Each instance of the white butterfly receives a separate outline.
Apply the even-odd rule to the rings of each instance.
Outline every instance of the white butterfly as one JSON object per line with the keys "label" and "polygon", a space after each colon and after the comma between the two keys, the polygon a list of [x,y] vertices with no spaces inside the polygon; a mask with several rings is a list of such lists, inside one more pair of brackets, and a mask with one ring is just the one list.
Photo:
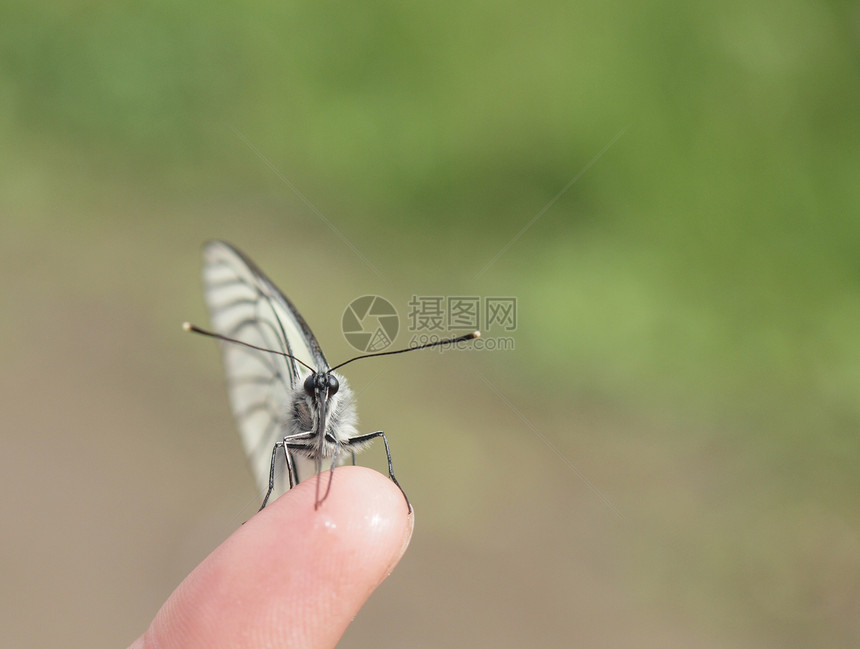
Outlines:
{"label": "white butterfly", "polygon": [[[321,473],[324,461],[332,471],[324,494],[317,481],[316,506],[322,502],[330,489],[334,468],[348,454],[352,456],[378,437],[382,438],[388,460],[389,477],[401,489],[411,512],[411,506],[394,475],[388,441],[383,431],[361,434],[357,433],[354,397],[345,379],[333,370],[359,358],[399,353],[429,346],[476,338],[479,332],[418,347],[357,357],[331,368],[311,330],[296,308],[249,258],[226,242],[212,241],[205,245],[203,274],[205,297],[210,313],[214,332],[205,331],[186,322],[183,328],[221,339],[230,403],[238,425],[243,445],[261,490],[267,490],[261,510],[275,491],[279,494],[309,476]],[[278,475],[276,470],[280,453],[284,457],[287,470]]]}

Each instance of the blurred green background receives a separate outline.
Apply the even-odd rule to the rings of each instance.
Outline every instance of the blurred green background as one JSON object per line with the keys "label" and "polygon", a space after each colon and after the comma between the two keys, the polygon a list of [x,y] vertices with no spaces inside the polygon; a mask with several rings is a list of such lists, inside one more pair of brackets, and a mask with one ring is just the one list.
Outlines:
{"label": "blurred green background", "polygon": [[[29,3],[7,0],[0,9],[0,387],[4,396],[2,625],[10,646],[123,646],[137,637],[181,578],[254,510],[256,498],[227,405],[216,346],[180,332],[182,320],[206,321],[199,284],[200,244],[213,236],[233,242],[256,260],[304,312],[333,362],[352,354],[339,329],[342,310],[357,295],[382,294],[402,311],[412,295],[517,296],[519,315],[515,352],[414,355],[349,367],[365,430],[387,430],[399,477],[417,508],[412,550],[348,630],[341,646],[840,647],[860,646],[860,6],[852,2],[460,3]],[[381,468],[381,449],[371,449],[362,462]]]}

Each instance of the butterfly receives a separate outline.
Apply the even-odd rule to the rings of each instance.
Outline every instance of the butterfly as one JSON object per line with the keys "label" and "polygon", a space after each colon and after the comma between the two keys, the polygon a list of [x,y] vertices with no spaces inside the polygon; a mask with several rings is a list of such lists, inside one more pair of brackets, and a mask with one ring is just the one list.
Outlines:
{"label": "butterfly", "polygon": [[[213,332],[185,323],[183,329],[220,339],[230,405],[238,426],[243,446],[261,491],[266,491],[260,510],[265,507],[273,493],[285,491],[311,475],[320,476],[324,468],[331,469],[324,493],[317,479],[315,507],[319,506],[330,492],[335,467],[349,455],[355,464],[355,454],[378,438],[382,439],[387,457],[389,477],[400,490],[411,512],[411,504],[394,474],[389,443],[384,431],[359,434],[354,396],[345,378],[335,370],[359,358],[395,354],[438,345],[469,340],[479,337],[479,332],[410,348],[358,356],[333,367],[329,365],[312,331],[295,306],[249,258],[233,246],[223,241],[211,241],[204,246],[203,284]],[[286,470],[278,472],[280,456],[284,458]]]}

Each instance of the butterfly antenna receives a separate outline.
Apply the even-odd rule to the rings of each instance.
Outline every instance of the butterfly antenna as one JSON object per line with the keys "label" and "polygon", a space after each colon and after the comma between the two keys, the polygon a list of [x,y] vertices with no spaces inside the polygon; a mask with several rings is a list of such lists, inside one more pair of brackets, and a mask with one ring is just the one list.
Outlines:
{"label": "butterfly antenna", "polygon": [[328,371],[333,371],[342,367],[347,364],[357,360],[366,358],[399,354],[442,345],[454,344],[479,338],[481,335],[480,331],[475,331],[468,334],[453,338],[441,340],[417,346],[391,351],[380,352],[362,355],[350,359],[333,367]]}
{"label": "butterfly antenna", "polygon": [[235,339],[227,337],[217,333],[202,329],[189,322],[184,322],[182,326],[184,331],[196,333],[207,336],[227,342],[233,343],[257,350],[278,355],[295,360],[297,362],[312,372],[317,371],[296,357],[281,351],[273,350],[261,347]]}

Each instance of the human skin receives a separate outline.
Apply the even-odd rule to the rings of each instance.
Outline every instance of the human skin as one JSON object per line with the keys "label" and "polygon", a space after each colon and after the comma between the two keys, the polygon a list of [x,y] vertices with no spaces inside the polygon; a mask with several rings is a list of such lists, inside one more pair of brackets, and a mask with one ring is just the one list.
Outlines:
{"label": "human skin", "polygon": [[401,492],[387,477],[364,467],[347,466],[336,469],[330,493],[315,510],[316,479],[305,480],[247,521],[197,566],[170,596],[146,631],[129,649],[221,649],[256,649],[280,647],[334,648],[347,626],[376,587],[389,575],[405,551],[411,537],[413,521]]}

